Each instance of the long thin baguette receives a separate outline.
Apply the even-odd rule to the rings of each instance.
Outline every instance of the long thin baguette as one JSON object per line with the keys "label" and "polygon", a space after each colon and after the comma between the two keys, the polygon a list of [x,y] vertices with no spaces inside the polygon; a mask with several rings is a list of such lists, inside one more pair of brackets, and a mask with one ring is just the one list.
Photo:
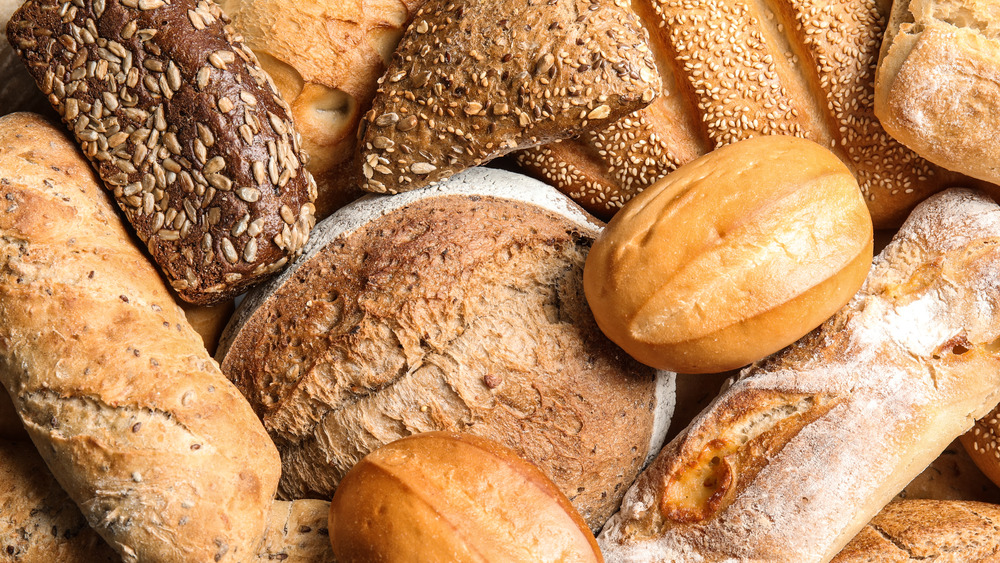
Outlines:
{"label": "long thin baguette", "polygon": [[89,523],[128,562],[246,561],[255,554],[262,537],[280,471],[278,453],[245,400],[223,376],[147,258],[130,239],[110,202],[74,145],[53,126],[31,114],[14,114],[0,118],[0,320],[0,381],[10,395],[28,433],[58,481],[78,505]]}
{"label": "long thin baguette", "polygon": [[620,510],[603,530],[599,540],[607,561],[712,561],[727,560],[807,563],[828,561],[899,491],[952,441],[997,403],[1000,390],[1000,307],[1000,206],[974,191],[954,190],[932,198],[917,209],[876,261],[864,287],[849,304],[820,328],[768,361],[751,367],[663,451],[627,494]]}

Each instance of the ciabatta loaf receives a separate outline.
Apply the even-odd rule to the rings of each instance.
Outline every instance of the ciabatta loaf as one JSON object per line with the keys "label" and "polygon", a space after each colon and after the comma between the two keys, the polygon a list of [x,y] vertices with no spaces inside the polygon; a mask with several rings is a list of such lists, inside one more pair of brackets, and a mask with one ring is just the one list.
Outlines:
{"label": "ciabatta loaf", "polygon": [[779,134],[803,136],[833,150],[849,166],[859,182],[877,228],[897,227],[917,202],[955,182],[959,176],[933,165],[888,135],[875,117],[873,83],[891,0],[634,0],[633,4],[650,34],[661,77],[663,94],[648,107],[611,126],[526,152],[520,161],[536,174],[548,180],[602,218],[615,213],[628,199],[677,167],[723,145],[753,136]]}
{"label": "ciabatta loaf", "polygon": [[10,395],[29,435],[57,479],[99,534],[128,562],[235,562],[250,559],[259,545],[281,469],[277,452],[244,398],[221,373],[154,268],[127,233],[116,212],[76,147],[56,127],[28,114],[13,114],[0,119],[0,320],[0,383]]}
{"label": "ciabatta loaf", "polygon": [[918,207],[888,247],[878,256],[864,286],[850,303],[818,329],[772,358],[743,371],[741,377],[665,448],[627,494],[619,511],[604,529],[599,540],[608,561],[714,561],[727,560],[807,563],[828,561],[898,492],[951,442],[997,403],[1000,393],[1000,310],[994,306],[1000,298],[1000,206],[976,191],[947,191]]}

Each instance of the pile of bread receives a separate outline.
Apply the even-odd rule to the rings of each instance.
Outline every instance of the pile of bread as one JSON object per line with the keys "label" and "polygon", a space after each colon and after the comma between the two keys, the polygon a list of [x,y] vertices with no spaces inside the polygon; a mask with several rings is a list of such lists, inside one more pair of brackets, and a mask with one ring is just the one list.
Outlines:
{"label": "pile of bread", "polygon": [[0,561],[296,562],[369,561],[985,561],[1000,558],[1000,307],[1000,148],[1000,6],[984,0],[406,0],[397,2],[322,0],[0,0],[0,336]]}

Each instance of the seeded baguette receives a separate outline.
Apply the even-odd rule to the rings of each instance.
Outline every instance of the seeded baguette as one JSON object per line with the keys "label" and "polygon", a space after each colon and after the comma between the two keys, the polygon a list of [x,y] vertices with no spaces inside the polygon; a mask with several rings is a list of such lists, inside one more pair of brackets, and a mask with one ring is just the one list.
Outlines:
{"label": "seeded baguette", "polygon": [[0,319],[0,383],[10,395],[31,439],[58,481],[80,508],[89,523],[127,562],[243,562],[257,553],[281,469],[277,452],[246,401],[223,376],[152,265],[130,237],[112,205],[75,146],[56,127],[31,114],[13,114],[0,119]]}
{"label": "seeded baguette", "polygon": [[828,561],[904,486],[1000,399],[1000,352],[994,344],[1000,336],[1000,311],[991,305],[1000,298],[1000,206],[978,192],[950,189],[920,205],[876,261],[864,286],[852,301],[820,328],[777,355],[742,372],[741,377],[667,446],[627,493],[619,511],[600,534],[599,541],[607,561],[712,561],[729,560],[804,563]]}
{"label": "seeded baguette", "polygon": [[647,28],[662,80],[662,95],[648,107],[615,124],[521,153],[518,161],[533,174],[553,184],[603,220],[613,215],[626,201],[674,169],[721,146],[754,136],[782,134],[808,138],[836,152],[857,178],[877,228],[896,228],[919,201],[953,184],[970,185],[968,179],[930,163],[888,135],[874,114],[874,79],[891,0],[636,0],[633,4]]}
{"label": "seeded baguette", "polygon": [[640,23],[623,0],[494,0],[471,4],[446,0],[429,0],[415,15],[382,79],[372,107],[362,122],[363,190],[384,193],[397,193],[419,188],[512,151],[575,135],[588,129],[605,125],[649,104],[658,94],[658,75]]}
{"label": "seeded baguette", "polygon": [[304,158],[289,109],[251,51],[244,46],[216,4],[208,0],[89,0],[75,3],[53,0],[29,0],[15,13],[6,33],[40,88],[75,135],[76,139],[174,289],[189,303],[207,304],[231,297],[279,269],[299,253],[314,222],[315,181],[303,167]]}

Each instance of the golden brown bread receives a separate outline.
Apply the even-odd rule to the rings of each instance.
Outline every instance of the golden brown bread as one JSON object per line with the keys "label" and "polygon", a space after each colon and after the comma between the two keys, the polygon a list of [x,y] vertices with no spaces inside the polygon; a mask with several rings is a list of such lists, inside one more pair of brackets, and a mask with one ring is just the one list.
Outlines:
{"label": "golden brown bread", "polygon": [[328,527],[330,505],[328,501],[308,499],[302,499],[293,501],[275,501],[270,510],[268,524],[263,541],[254,561],[262,563],[276,561],[284,563],[335,563]]}
{"label": "golden brown bread", "polygon": [[281,469],[276,450],[244,398],[223,376],[156,271],[126,231],[109,200],[73,143],[51,124],[27,113],[0,117],[0,319],[0,379],[47,465],[90,523],[126,561],[174,562],[243,561],[256,552]]}
{"label": "golden brown bread", "polygon": [[477,561],[500,563],[555,561],[567,563],[603,562],[595,538],[567,498],[539,469],[497,442],[467,434],[451,432],[428,432],[407,437],[378,448],[358,462],[344,478],[331,503],[330,518],[331,537],[338,562]]}
{"label": "golden brown bread", "polygon": [[414,16],[379,87],[372,108],[361,124],[364,190],[391,194],[419,188],[513,151],[557,139],[568,138],[590,128],[603,126],[649,104],[657,94],[657,73],[640,24],[624,0],[493,0],[470,5],[444,0],[429,0]]}
{"label": "golden brown bread", "polygon": [[835,154],[812,142],[787,136],[765,136],[728,145],[676,170],[630,201],[599,236],[587,258],[583,281],[587,300],[602,331],[636,359],[657,368],[684,373],[713,373],[739,368],[784,348],[823,322],[852,297],[867,276],[872,257],[872,223],[856,181]]}
{"label": "golden brown bread", "polygon": [[364,198],[338,211],[319,226],[307,255],[274,281],[249,294],[226,331],[218,354],[224,371],[244,391],[279,447],[283,462],[281,493],[288,497],[331,497],[342,476],[369,451],[408,434],[434,430],[464,431],[497,440],[539,466],[571,500],[591,526],[598,528],[608,518],[649,454],[659,448],[673,408],[673,377],[636,363],[600,333],[585,302],[581,288],[584,257],[600,225],[559,192],[530,178],[504,171],[474,168],[434,187],[397,196]]}
{"label": "golden brown bread", "polygon": [[[297,128],[302,134],[303,147],[310,157],[308,165],[317,182],[316,218],[321,219],[364,193],[360,189],[360,161],[356,159],[358,127],[362,116],[369,110],[377,85],[407,24],[425,0],[311,0],[306,2],[286,0],[223,0],[219,3],[260,61],[262,67],[271,75],[283,97],[289,101]],[[357,182],[348,178],[357,170]]]}
{"label": "golden brown bread", "polygon": [[995,184],[1000,183],[1000,149],[997,139],[1000,128],[1000,4],[990,0],[897,0],[894,5],[875,82],[875,113],[890,134],[923,157],[945,168],[963,173]]}
{"label": "golden brown bread", "polygon": [[613,214],[630,198],[678,166],[721,146],[756,135],[783,134],[806,137],[836,152],[857,177],[877,228],[898,226],[916,203],[960,178],[929,163],[887,135],[874,115],[873,81],[890,2],[886,0],[768,0],[754,3],[741,0],[635,0],[632,4],[644,20],[663,81],[663,95],[649,107],[610,127],[523,153],[519,161],[538,176],[545,178],[603,219]]}
{"label": "golden brown bread", "polygon": [[751,367],[662,452],[631,488],[617,513],[600,534],[599,542],[608,561],[669,561],[701,558],[803,563],[828,561],[899,491],[1000,398],[1000,352],[994,344],[1000,336],[1000,311],[991,306],[1000,296],[1000,207],[981,193],[951,189],[920,205],[875,262],[866,283],[852,301],[820,328],[775,356]]}
{"label": "golden brown bread", "polygon": [[858,535],[833,559],[831,563],[904,563],[920,561],[933,561],[937,563],[983,563],[1000,561],[1000,505],[977,502],[910,500],[890,503],[864,527]]}

